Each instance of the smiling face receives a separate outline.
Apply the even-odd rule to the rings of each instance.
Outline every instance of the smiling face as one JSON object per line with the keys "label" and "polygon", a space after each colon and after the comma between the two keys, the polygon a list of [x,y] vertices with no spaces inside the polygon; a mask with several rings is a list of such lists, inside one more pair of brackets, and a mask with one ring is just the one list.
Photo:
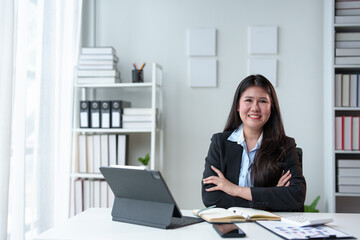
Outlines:
{"label": "smiling face", "polygon": [[270,97],[263,88],[256,86],[252,86],[245,90],[241,96],[238,105],[237,110],[241,119],[243,123],[243,127],[245,131],[249,130],[250,131],[256,131],[260,133],[262,132],[263,127],[270,117],[271,113],[271,99]]}

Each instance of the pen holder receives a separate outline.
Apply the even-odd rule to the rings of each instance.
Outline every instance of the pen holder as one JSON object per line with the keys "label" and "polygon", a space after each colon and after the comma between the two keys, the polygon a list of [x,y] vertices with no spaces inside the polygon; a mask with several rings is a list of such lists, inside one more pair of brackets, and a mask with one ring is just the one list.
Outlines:
{"label": "pen holder", "polygon": [[143,71],[141,70],[132,70],[132,82],[144,82],[143,77]]}

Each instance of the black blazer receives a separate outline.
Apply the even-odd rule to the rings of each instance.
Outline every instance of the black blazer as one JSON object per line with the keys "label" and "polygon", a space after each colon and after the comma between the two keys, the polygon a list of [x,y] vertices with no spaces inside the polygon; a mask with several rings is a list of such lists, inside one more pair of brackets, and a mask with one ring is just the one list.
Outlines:
{"label": "black blazer", "polygon": [[[202,184],[202,198],[203,202],[206,207],[213,205],[220,207],[227,208],[235,206],[242,207],[248,207],[264,209],[272,211],[298,211],[303,208],[306,194],[306,183],[299,162],[294,139],[288,137],[289,150],[284,159],[283,165],[285,173],[289,169],[292,175],[289,187],[251,187],[252,202],[239,197],[234,197],[227,194],[222,191],[216,191],[208,192],[204,190],[215,185],[212,184]],[[235,142],[227,140],[232,131],[226,131],[226,132],[214,134],[211,140],[211,144],[205,162],[205,168],[203,174],[203,178],[217,174],[209,167],[212,165],[221,171],[224,175],[226,179],[235,184],[238,185],[243,149],[243,147]]]}

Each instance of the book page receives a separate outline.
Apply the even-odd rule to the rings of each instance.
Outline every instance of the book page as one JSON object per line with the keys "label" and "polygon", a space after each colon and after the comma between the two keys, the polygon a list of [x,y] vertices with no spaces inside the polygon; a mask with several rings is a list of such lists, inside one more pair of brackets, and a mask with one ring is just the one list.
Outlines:
{"label": "book page", "polygon": [[236,207],[232,207],[228,209],[228,211],[233,213],[237,215],[244,215],[252,217],[273,217],[278,218],[279,216],[270,212],[262,210],[250,208]]}
{"label": "book page", "polygon": [[233,216],[237,215],[223,208],[210,208],[212,209],[205,210],[198,215],[202,216],[206,215],[209,218],[215,218],[213,217],[220,218],[226,217]]}

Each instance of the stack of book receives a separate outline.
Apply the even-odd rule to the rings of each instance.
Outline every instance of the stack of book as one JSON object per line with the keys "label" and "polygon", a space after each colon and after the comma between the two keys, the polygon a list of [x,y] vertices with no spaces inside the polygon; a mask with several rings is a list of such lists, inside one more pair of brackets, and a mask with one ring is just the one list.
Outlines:
{"label": "stack of book", "polygon": [[337,0],[335,4],[335,23],[339,24],[346,23],[360,23],[360,0]]}
{"label": "stack of book", "polygon": [[125,108],[123,109],[122,122],[122,127],[125,129],[150,129],[152,125],[152,109],[150,108]]}
{"label": "stack of book", "polygon": [[346,64],[360,64],[360,32],[336,32],[335,35],[335,64],[339,65]]}
{"label": "stack of book", "polygon": [[336,74],[335,75],[335,107],[360,107],[360,96],[359,98],[360,89],[359,74],[355,73],[338,73]]}
{"label": "stack of book", "polygon": [[338,150],[345,150],[349,151],[356,150],[360,150],[360,117],[358,116],[336,116],[335,119],[335,149]]}
{"label": "stack of book", "polygon": [[72,181],[71,192],[70,214],[72,216],[76,215],[89,208],[107,208],[112,207],[115,197],[113,193],[105,180],[95,179],[91,179],[77,178]]}
{"label": "stack of book", "polygon": [[360,193],[360,159],[338,159],[338,192],[343,193]]}
{"label": "stack of book", "polygon": [[122,165],[126,165],[127,154],[128,150],[128,135],[106,134],[100,134],[88,135],[80,134],[78,137],[78,168],[77,173],[100,173],[99,169],[101,166]]}
{"label": "stack of book", "polygon": [[79,57],[79,63],[77,69],[77,84],[93,84],[120,83],[120,74],[117,68],[117,64],[118,58],[116,55],[116,50],[112,47],[84,47],[81,49],[81,53]]}

